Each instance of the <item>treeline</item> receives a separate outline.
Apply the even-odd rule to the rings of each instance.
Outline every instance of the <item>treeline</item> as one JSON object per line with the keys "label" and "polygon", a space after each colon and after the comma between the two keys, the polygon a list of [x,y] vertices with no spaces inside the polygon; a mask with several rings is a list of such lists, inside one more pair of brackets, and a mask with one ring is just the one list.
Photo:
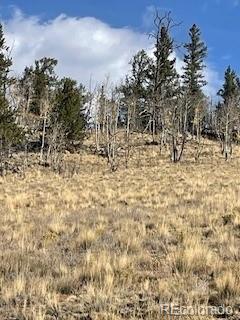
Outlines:
{"label": "treeline", "polygon": [[85,133],[87,121],[87,115],[85,107],[88,99],[88,93],[82,85],[78,85],[77,81],[69,78],[59,79],[56,74],[55,69],[57,65],[57,60],[45,57],[37,61],[36,60],[34,66],[26,67],[21,78],[11,77],[11,71],[12,61],[9,57],[9,49],[6,45],[2,27],[0,24],[0,174],[4,174],[7,170],[17,170],[13,162],[9,161],[14,155],[23,152],[26,160],[29,152],[39,153],[39,164],[50,166],[55,170],[59,170],[62,162],[62,157],[65,150],[75,151],[81,146]]}
{"label": "treeline", "polygon": [[[113,169],[116,167],[116,161],[112,159],[117,157],[117,148],[116,138],[117,127],[123,126],[126,130],[125,145],[127,157],[129,157],[129,148],[131,132],[149,132],[152,137],[152,144],[159,144],[160,152],[165,148],[169,151],[169,155],[172,162],[178,162],[182,159],[188,140],[194,140],[196,147],[195,160],[199,159],[203,146],[203,136],[220,141],[221,151],[227,161],[232,153],[233,143],[238,141],[240,126],[240,80],[235,72],[229,66],[226,71],[224,84],[217,94],[220,102],[215,105],[204,93],[204,88],[207,84],[204,74],[205,62],[207,55],[207,46],[201,38],[201,31],[195,24],[190,28],[187,42],[183,45],[179,46],[172,35],[173,29],[178,27],[169,13],[161,17],[157,11],[154,21],[154,29],[150,36],[154,41],[153,58],[143,50],[139,51],[131,60],[131,71],[121,86],[109,91],[106,84],[99,90],[98,107],[95,119],[96,145],[100,149],[100,141],[106,141],[108,157]],[[180,48],[183,53],[183,66],[179,73],[176,69],[176,53]]]}
{"label": "treeline", "polygon": [[[240,128],[240,80],[234,70],[228,67],[225,74],[225,80],[223,86],[219,91],[220,102],[215,106],[204,93],[203,89],[207,84],[204,77],[205,60],[207,56],[207,47],[201,38],[201,30],[194,24],[189,31],[188,41],[180,48],[184,50],[183,67],[180,73],[176,71],[176,57],[175,53],[180,47],[172,35],[173,29],[179,27],[174,22],[170,13],[163,16],[156,13],[153,31],[150,35],[154,42],[154,51],[152,57],[143,50],[139,51],[131,60],[131,71],[120,85],[112,87],[107,80],[92,92],[87,92],[83,85],[79,85],[75,80],[68,78],[59,79],[56,73],[57,60],[45,57],[35,62],[33,66],[27,66],[20,78],[12,77],[11,72],[12,61],[9,55],[9,49],[6,45],[2,26],[0,24],[0,173],[4,174],[9,168],[9,161],[13,153],[24,152],[37,152],[40,164],[59,170],[65,151],[76,152],[81,146],[87,131],[94,131],[95,137],[95,152],[107,157],[109,165],[113,171],[117,169],[119,150],[123,148],[127,167],[131,152],[131,132],[149,133],[152,139],[151,143],[159,145],[160,153],[165,148],[169,151],[170,161],[177,162],[182,159],[188,141],[194,139],[196,146],[196,161],[200,156],[203,144],[203,136],[218,140],[221,145],[221,151],[227,161],[231,157],[233,142],[237,141]],[[121,147],[118,138],[120,132],[124,132],[124,141]]]}

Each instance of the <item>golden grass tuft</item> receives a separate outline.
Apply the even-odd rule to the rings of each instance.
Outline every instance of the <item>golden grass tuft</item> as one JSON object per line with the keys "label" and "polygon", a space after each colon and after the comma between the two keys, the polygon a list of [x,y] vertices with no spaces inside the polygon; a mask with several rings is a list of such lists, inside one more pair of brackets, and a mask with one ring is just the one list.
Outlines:
{"label": "golden grass tuft", "polygon": [[176,271],[188,274],[193,273],[203,273],[205,274],[213,272],[214,267],[217,263],[217,261],[214,257],[213,253],[206,245],[202,243],[201,239],[195,235],[196,236],[191,236],[183,240],[182,248],[179,248],[178,251],[174,254],[174,258],[173,265],[176,269]]}

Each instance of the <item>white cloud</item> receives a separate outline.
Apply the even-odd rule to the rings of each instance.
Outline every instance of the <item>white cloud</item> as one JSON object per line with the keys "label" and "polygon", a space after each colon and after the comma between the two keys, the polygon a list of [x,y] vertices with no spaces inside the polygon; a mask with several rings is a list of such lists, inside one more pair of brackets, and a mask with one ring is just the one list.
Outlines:
{"label": "white cloud", "polygon": [[[144,48],[150,53],[153,47],[148,38],[145,34],[134,31],[128,28],[114,28],[103,22],[95,18],[91,17],[78,18],[61,15],[50,21],[43,22],[37,17],[26,17],[17,9],[12,18],[5,22],[5,27],[6,37],[9,45],[12,49],[12,54],[14,65],[14,72],[18,74],[22,72],[25,66],[33,64],[35,59],[39,59],[45,56],[56,58],[59,62],[57,71],[60,76],[70,76],[88,86],[91,76],[95,82],[103,81],[109,74],[111,81],[116,82],[123,78],[129,69],[129,61],[133,55],[139,50]],[[219,77],[217,72],[208,67],[206,71],[206,76],[209,83],[206,92],[212,95],[217,91],[216,87],[219,83]],[[177,70],[180,71],[182,66],[182,60],[177,57]]]}
{"label": "white cloud", "polygon": [[17,11],[13,17],[5,23],[6,36],[8,43],[12,49],[12,54],[14,65],[14,70],[18,73],[22,72],[25,66],[31,64],[37,59],[47,56],[56,58],[59,62],[57,70],[60,76],[70,76],[87,85],[91,76],[97,81],[103,80],[106,75],[110,75],[112,81],[116,81],[125,75],[129,67],[128,63],[132,56],[139,50],[149,46],[148,38],[143,34],[131,30],[126,28],[113,28],[101,21],[91,17],[79,18],[61,15],[53,20],[43,23],[36,17],[24,17],[22,13]]}

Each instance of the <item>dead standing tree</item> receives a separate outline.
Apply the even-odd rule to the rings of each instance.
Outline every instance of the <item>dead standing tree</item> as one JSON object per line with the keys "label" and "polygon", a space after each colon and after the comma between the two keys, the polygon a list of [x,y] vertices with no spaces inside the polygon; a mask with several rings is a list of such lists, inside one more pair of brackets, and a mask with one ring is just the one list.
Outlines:
{"label": "dead standing tree", "polygon": [[133,96],[129,96],[129,97],[126,102],[127,102],[127,117],[126,121],[125,138],[124,140],[125,144],[124,148],[125,152],[125,165],[127,169],[130,158],[131,154],[131,135],[132,131],[135,126],[136,120],[136,111],[137,99],[135,95],[131,95]]}
{"label": "dead standing tree", "polygon": [[95,140],[96,152],[99,153],[101,152],[103,143],[104,143],[104,136],[106,132],[107,111],[107,84],[103,84],[99,90],[98,89],[97,97],[97,101],[95,105],[95,111],[94,109],[95,117],[94,115],[95,121],[94,119],[95,133]]}
{"label": "dead standing tree", "polygon": [[187,121],[190,108],[191,104],[187,95],[183,95],[179,94],[176,98],[169,101],[168,108],[166,114],[166,123],[165,121],[166,129],[166,137],[169,147],[170,151],[170,155],[171,161],[175,163],[181,161],[186,145],[188,132]]}
{"label": "dead standing tree", "polygon": [[111,99],[107,101],[107,105],[106,126],[106,132],[107,150],[108,162],[112,171],[116,171],[118,167],[118,147],[117,136],[118,132],[119,112],[119,102],[115,93],[115,92],[112,93],[112,97]]}
{"label": "dead standing tree", "polygon": [[230,158],[232,154],[232,150],[233,138],[234,129],[236,128],[239,121],[239,98],[235,97],[229,99],[222,105],[217,109],[216,114],[217,112],[216,119],[216,130],[221,143],[221,149],[223,156],[227,162]]}
{"label": "dead standing tree", "polygon": [[17,115],[18,113],[17,121],[20,125],[24,127],[29,125],[29,118],[30,106],[33,100],[34,95],[33,80],[34,75],[33,74],[33,69],[31,68],[26,67],[23,76],[15,82],[12,92],[13,96],[13,98],[17,106]]}
{"label": "dead standing tree", "polygon": [[120,104],[118,95],[117,90],[109,89],[107,84],[101,86],[101,89],[99,90],[97,102],[95,108],[95,140],[96,152],[100,155],[107,158],[109,164],[112,171],[116,171],[118,166],[117,156],[118,147],[117,136],[118,132],[119,114]]}
{"label": "dead standing tree", "polygon": [[195,114],[193,122],[193,126],[195,134],[196,140],[196,145],[195,160],[198,161],[200,157],[203,147],[202,131],[204,126],[204,120],[207,114],[207,113],[209,102],[205,97],[197,99],[196,98],[195,107]]}
{"label": "dead standing tree", "polygon": [[65,135],[64,130],[61,124],[56,121],[55,122],[51,124],[51,130],[48,136],[48,144],[47,159],[46,161],[54,171],[60,171],[63,163],[64,154],[65,146],[66,146],[65,139]]}
{"label": "dead standing tree", "polygon": [[42,129],[41,142],[40,154],[39,159],[40,163],[43,163],[44,158],[43,160],[45,146],[46,128],[47,127],[48,113],[50,108],[48,94],[47,89],[42,99],[41,104],[42,105],[41,112],[41,117],[43,121]]}

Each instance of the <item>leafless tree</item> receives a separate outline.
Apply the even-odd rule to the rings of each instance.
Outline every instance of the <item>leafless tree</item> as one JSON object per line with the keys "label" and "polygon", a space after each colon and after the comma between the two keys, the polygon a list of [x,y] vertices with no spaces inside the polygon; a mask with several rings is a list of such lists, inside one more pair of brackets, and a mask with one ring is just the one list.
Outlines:
{"label": "leafless tree", "polygon": [[[127,115],[125,131],[124,145],[125,157],[125,165],[127,169],[129,161],[130,160],[131,152],[131,134],[136,125],[136,110],[137,98],[134,94],[127,99]],[[142,115],[138,115],[139,117]]]}
{"label": "leafless tree", "polygon": [[106,132],[107,150],[108,162],[112,171],[116,171],[118,167],[118,145],[117,138],[118,132],[119,110],[119,105],[118,100],[114,92],[113,91],[111,99],[107,102],[107,106],[106,127]]}
{"label": "leafless tree", "polygon": [[206,116],[208,109],[208,104],[209,104],[208,100],[204,97],[197,97],[194,102],[195,106],[194,109],[195,113],[193,122],[193,126],[196,139],[196,143],[195,160],[198,161],[200,157],[201,153],[203,149],[203,145],[202,132],[204,124],[204,119]]}
{"label": "leafless tree", "polygon": [[117,137],[118,133],[119,117],[119,95],[116,89],[113,89],[109,84],[108,79],[105,84],[98,90],[98,95],[97,100],[94,111],[95,115],[95,142],[96,150],[98,154],[107,158],[110,167],[112,171],[116,171],[118,166],[117,156],[118,154],[118,144]]}
{"label": "leafless tree", "polygon": [[49,165],[54,171],[58,171],[61,170],[61,169],[63,162],[65,143],[64,131],[60,123],[54,122],[56,123],[52,123],[51,130],[49,134],[48,135],[48,148],[46,161]]}
{"label": "leafless tree", "polygon": [[168,143],[170,147],[171,153],[171,161],[175,163],[181,161],[184,151],[186,145],[188,132],[187,122],[190,106],[189,96],[185,95],[181,96],[180,94],[177,98],[170,101],[167,113],[166,130],[168,137],[167,136]]}
{"label": "leafless tree", "polygon": [[232,149],[234,129],[236,129],[239,122],[239,99],[236,97],[227,100],[224,104],[219,107],[217,111],[216,122],[216,128],[219,139],[221,143],[221,148],[222,154],[223,154],[226,161],[229,160],[232,154]]}
{"label": "leafless tree", "polygon": [[40,154],[40,158],[39,156],[40,163],[43,163],[44,158],[43,160],[45,146],[46,130],[48,118],[49,113],[50,109],[50,104],[49,99],[48,92],[46,89],[46,91],[43,98],[42,97],[41,106],[41,117],[43,121],[42,130],[41,145]]}

